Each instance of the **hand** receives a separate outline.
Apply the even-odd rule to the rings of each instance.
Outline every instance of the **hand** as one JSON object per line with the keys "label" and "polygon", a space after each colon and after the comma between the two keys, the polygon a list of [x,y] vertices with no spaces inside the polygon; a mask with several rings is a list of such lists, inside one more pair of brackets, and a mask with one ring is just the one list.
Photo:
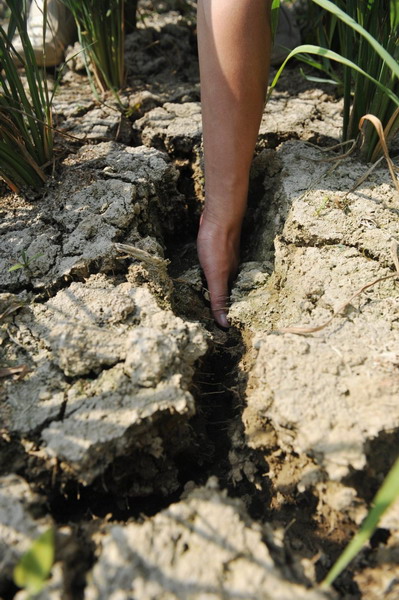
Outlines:
{"label": "hand", "polygon": [[201,218],[197,242],[197,250],[200,264],[204,272],[210,296],[211,308],[215,320],[221,327],[229,328],[229,322],[227,318],[230,287],[237,273],[239,258],[239,250],[241,227],[241,220],[231,225],[222,222],[218,223],[211,219],[204,213]]}

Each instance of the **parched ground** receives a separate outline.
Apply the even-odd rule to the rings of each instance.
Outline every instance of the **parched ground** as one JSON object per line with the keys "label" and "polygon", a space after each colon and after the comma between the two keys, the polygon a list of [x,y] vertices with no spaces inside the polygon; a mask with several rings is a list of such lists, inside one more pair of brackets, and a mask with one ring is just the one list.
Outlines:
{"label": "parched ground", "polygon": [[[232,291],[230,314],[233,326],[227,333],[216,328],[212,320],[195,251],[195,237],[202,201],[201,120],[193,4],[175,2],[154,15],[149,2],[141,4],[139,27],[126,40],[127,88],[122,96],[131,116],[123,119],[110,99],[103,105],[93,100],[87,78],[76,63],[65,74],[53,101],[57,126],[75,137],[59,139],[56,172],[38,198],[20,197],[0,189],[0,598],[27,598],[12,582],[12,568],[41,531],[56,528],[56,560],[50,577],[38,600],[202,600],[397,599],[399,595],[399,504],[386,513],[371,541],[328,593],[318,585],[363,519],[375,493],[396,457],[399,440],[399,311],[396,243],[399,239],[399,197],[383,164],[365,178],[368,168],[354,155],[345,159],[328,148],[339,141],[342,104],[330,89],[307,82],[293,65],[284,76],[265,110],[252,170],[249,209],[244,229],[242,266]],[[9,272],[24,250],[30,259],[27,268]]]}

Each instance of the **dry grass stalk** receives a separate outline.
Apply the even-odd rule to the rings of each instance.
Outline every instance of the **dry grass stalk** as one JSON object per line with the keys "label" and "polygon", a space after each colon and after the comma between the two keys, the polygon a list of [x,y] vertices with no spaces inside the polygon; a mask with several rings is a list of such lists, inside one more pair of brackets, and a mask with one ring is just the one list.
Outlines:
{"label": "dry grass stalk", "polygon": [[121,259],[130,257],[145,263],[148,265],[157,267],[158,268],[166,268],[170,261],[166,259],[152,255],[146,251],[135,246],[124,244],[119,243],[115,243],[115,247],[117,251],[125,255],[120,257]]}
{"label": "dry grass stalk", "polygon": [[323,162],[323,163],[339,161],[339,162],[353,154],[357,144],[357,139],[352,139],[326,148],[321,148],[317,146],[313,146],[318,148],[322,152],[333,151],[342,147],[346,145],[351,144],[349,150],[339,156],[335,156],[316,160],[316,162]]}
{"label": "dry grass stalk", "polygon": [[25,365],[19,365],[21,366],[11,367],[6,367],[0,368],[0,378],[3,378],[11,376],[15,379],[21,379],[30,371],[28,367]]}
{"label": "dry grass stalk", "polygon": [[359,124],[359,128],[362,132],[363,123],[367,120],[371,122],[375,128],[377,132],[379,139],[380,145],[387,163],[391,176],[392,180],[397,191],[399,191],[399,184],[397,178],[395,174],[395,167],[389,155],[388,149],[383,128],[381,120],[374,115],[370,114],[365,114],[360,120]]}
{"label": "dry grass stalk", "polygon": [[20,303],[13,303],[8,306],[4,312],[0,314],[0,321],[2,320],[14,312],[18,310],[26,305],[26,303],[21,301]]}

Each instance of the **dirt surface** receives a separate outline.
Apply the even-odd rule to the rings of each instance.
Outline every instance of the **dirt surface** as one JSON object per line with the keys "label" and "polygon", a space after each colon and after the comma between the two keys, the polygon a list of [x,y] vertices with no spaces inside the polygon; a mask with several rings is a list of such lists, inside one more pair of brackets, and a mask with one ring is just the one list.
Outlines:
{"label": "dirt surface", "polygon": [[[399,440],[399,307],[394,245],[399,239],[399,197],[383,164],[358,185],[369,168],[354,156],[343,160],[327,147],[339,141],[342,104],[331,89],[307,82],[294,65],[287,70],[265,111],[252,168],[249,207],[244,228],[242,262],[231,296],[231,330],[221,332],[212,320],[195,249],[195,236],[203,198],[201,119],[193,3],[177,2],[142,3],[138,29],[127,37],[128,86],[123,96],[130,118],[120,116],[111,98],[99,105],[78,62],[64,76],[53,103],[57,126],[75,137],[58,139],[56,171],[38,197],[21,197],[0,188],[0,373],[0,598],[27,598],[12,582],[12,568],[34,539],[51,525],[56,529],[56,563],[39,600],[169,600],[173,599],[312,600],[332,599],[395,600],[399,597],[399,504],[385,515],[370,543],[327,593],[318,585],[363,519],[377,489],[396,457]],[[24,250],[30,260],[25,268],[9,272]]]}

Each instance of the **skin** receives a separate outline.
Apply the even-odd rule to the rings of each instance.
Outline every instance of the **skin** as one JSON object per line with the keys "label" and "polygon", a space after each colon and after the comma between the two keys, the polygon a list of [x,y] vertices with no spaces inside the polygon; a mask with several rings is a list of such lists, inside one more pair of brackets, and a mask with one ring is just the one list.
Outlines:
{"label": "skin", "polygon": [[197,18],[201,84],[201,94],[205,167],[205,204],[198,233],[197,248],[200,263],[207,281],[213,315],[219,326],[228,327],[227,308],[230,284],[236,275],[239,261],[241,229],[247,203],[249,173],[264,105],[270,58],[270,0],[198,0],[198,13]]}

